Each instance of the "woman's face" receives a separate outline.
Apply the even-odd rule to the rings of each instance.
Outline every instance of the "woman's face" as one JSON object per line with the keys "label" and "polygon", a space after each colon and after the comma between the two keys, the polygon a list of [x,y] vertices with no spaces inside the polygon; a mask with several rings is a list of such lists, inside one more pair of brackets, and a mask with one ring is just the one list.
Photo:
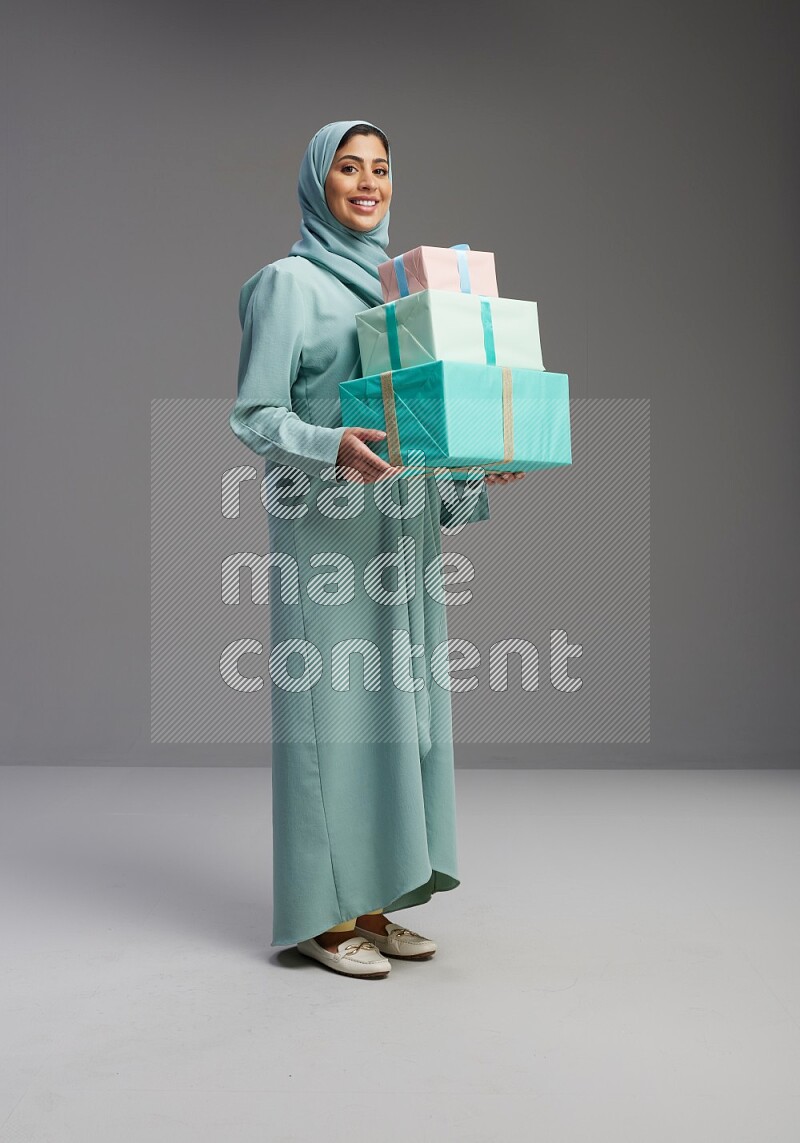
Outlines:
{"label": "woman's face", "polygon": [[368,232],[378,225],[388,210],[392,192],[387,154],[380,139],[377,135],[354,135],[337,150],[324,184],[326,200],[333,215],[346,226],[357,231]]}

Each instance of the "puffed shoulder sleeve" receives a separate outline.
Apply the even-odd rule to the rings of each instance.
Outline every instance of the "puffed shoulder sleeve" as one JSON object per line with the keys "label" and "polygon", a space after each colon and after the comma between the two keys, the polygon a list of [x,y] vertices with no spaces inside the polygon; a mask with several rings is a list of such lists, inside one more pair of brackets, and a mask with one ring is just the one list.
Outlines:
{"label": "puffed shoulder sleeve", "polygon": [[302,291],[293,274],[285,268],[268,265],[242,287],[239,303],[242,336],[238,373],[238,395],[229,417],[229,425],[236,436],[251,450],[277,463],[294,466],[316,477],[325,466],[335,466],[345,426],[329,427],[310,423],[300,418],[292,408],[292,385],[298,375],[304,341],[305,317]]}
{"label": "puffed shoulder sleeve", "polygon": [[[488,486],[485,478],[480,492],[469,515],[464,519],[457,519],[458,524],[467,524],[490,519],[489,509]],[[456,511],[456,506],[451,507],[443,498],[440,507],[440,525],[447,527],[451,525]],[[459,501],[466,491],[462,482],[453,482],[457,485],[461,485],[461,491],[459,495]]]}

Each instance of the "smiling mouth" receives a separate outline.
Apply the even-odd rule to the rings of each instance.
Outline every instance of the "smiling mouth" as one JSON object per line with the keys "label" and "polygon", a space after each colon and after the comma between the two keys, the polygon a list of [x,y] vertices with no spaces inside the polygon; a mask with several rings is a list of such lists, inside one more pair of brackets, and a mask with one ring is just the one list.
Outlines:
{"label": "smiling mouth", "polygon": [[351,204],[361,209],[371,209],[377,206],[377,200],[366,198],[361,199],[350,199]]}

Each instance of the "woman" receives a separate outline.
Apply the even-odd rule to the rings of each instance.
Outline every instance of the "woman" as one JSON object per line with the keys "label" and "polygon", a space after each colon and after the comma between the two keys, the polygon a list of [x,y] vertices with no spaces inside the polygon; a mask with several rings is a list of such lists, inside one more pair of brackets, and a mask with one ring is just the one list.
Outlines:
{"label": "woman", "polygon": [[[362,374],[354,314],[383,302],[376,266],[387,258],[392,175],[388,139],[373,123],[341,120],[322,127],[310,141],[300,168],[301,237],[286,256],[264,267],[242,287],[238,309],[243,330],[236,402],[229,419],[234,434],[266,460],[264,500],[269,512],[270,555],[280,569],[270,580],[273,831],[273,946],[296,943],[298,950],[338,972],[366,978],[385,977],[392,965],[385,955],[427,960],[436,950],[435,942],[391,920],[385,913],[414,906],[458,885],[450,692],[431,681],[430,651],[448,638],[444,606],[425,587],[425,569],[441,550],[440,526],[454,519],[432,476],[392,467],[368,446],[385,438],[384,431],[342,426],[338,384]],[[488,497],[484,483],[469,520],[488,519]],[[514,479],[515,473],[486,475],[486,482]]]}

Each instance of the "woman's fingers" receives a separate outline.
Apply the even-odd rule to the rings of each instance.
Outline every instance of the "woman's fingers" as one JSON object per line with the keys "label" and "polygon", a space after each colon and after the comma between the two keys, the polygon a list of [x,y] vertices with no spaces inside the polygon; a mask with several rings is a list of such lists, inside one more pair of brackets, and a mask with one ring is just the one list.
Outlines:
{"label": "woman's fingers", "polygon": [[[337,465],[344,470],[343,474],[345,479],[361,483],[369,483],[401,473],[407,468],[403,465],[395,466],[385,461],[366,443],[366,439],[378,440],[384,438],[386,434],[381,430],[358,427],[350,427],[342,437]],[[485,472],[485,481],[490,484],[506,484],[526,476],[524,471],[510,472]]]}
{"label": "woman's fingers", "polygon": [[[344,474],[345,478],[364,483],[374,482],[382,477],[402,473],[406,466],[393,466],[378,456],[365,441],[370,440],[383,440],[387,436],[384,430],[355,426],[349,426],[342,437],[337,464],[345,470]],[[509,483],[527,475],[523,470],[509,472],[485,472],[485,481],[490,484]]]}
{"label": "woman's fingers", "polygon": [[369,447],[357,440],[353,440],[352,447],[344,450],[344,458],[340,457],[339,466],[344,468],[344,478],[361,483],[368,483],[376,481],[383,477],[393,475],[403,469],[391,465],[375,454]]}
{"label": "woman's fingers", "polygon": [[393,472],[394,468],[380,457],[365,443],[365,439],[378,440],[385,438],[385,431],[357,426],[347,428],[341,439],[336,466],[343,470],[343,479],[361,483],[372,482],[386,473]]}
{"label": "woman's fingers", "polygon": [[525,476],[525,472],[506,472],[498,473],[494,472],[486,474],[486,481],[493,484],[498,483],[509,483],[514,480],[521,478]]}
{"label": "woman's fingers", "polygon": [[360,456],[362,473],[370,480],[376,480],[384,476],[392,475],[399,470],[379,457],[366,445],[362,445],[363,451]]}

